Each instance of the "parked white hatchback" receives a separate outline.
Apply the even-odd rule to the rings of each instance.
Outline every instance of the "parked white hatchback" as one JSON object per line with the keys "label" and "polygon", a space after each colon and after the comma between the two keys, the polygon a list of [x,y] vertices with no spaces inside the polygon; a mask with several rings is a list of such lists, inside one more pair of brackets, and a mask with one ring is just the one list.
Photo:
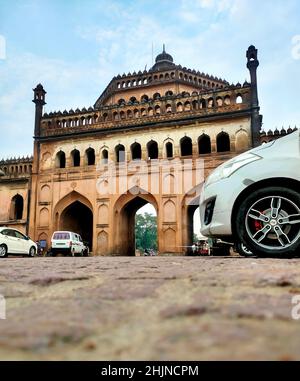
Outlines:
{"label": "parked white hatchback", "polygon": [[34,257],[37,252],[37,244],[28,237],[19,231],[15,229],[6,227],[0,227],[0,256],[1,258],[5,257],[9,254],[14,255],[27,255],[30,257]]}
{"label": "parked white hatchback", "polygon": [[76,256],[88,256],[88,248],[82,240],[81,236],[76,233],[68,231],[57,231],[53,233],[51,241],[51,248],[49,252],[50,255],[55,256],[58,254]]}
{"label": "parked white hatchback", "polygon": [[299,130],[291,134],[272,142],[259,146],[224,163],[212,172],[204,185],[200,199],[201,232],[204,236],[221,238],[230,242],[242,243],[253,253],[260,256],[286,257],[300,255],[300,141]]}

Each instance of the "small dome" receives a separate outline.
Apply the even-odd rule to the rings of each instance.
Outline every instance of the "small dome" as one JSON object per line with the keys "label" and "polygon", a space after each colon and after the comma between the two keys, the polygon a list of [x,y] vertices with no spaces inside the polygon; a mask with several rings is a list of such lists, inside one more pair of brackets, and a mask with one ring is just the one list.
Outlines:
{"label": "small dome", "polygon": [[152,68],[152,70],[160,70],[167,69],[167,68],[175,66],[174,62],[173,61],[173,57],[165,51],[165,45],[163,45],[163,52],[158,55],[155,60],[156,63],[155,64]]}

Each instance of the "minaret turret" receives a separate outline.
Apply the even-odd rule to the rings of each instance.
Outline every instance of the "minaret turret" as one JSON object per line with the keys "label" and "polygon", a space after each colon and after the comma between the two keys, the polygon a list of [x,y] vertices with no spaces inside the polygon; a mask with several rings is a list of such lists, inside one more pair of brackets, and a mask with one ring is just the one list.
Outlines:
{"label": "minaret turret", "polygon": [[45,100],[45,96],[46,92],[41,84],[38,84],[34,90],[33,88],[34,94],[34,99],[32,100],[35,105],[35,122],[34,135],[39,137],[40,133],[40,124],[43,112],[43,107],[46,103]]}
{"label": "minaret turret", "polygon": [[259,110],[260,110],[258,97],[257,78],[257,69],[259,65],[258,57],[258,50],[252,44],[248,49],[246,53],[247,61],[247,68],[249,69],[251,81],[251,110],[252,108],[251,117],[252,143],[253,147],[260,145],[260,132],[262,125],[262,115],[259,114]]}

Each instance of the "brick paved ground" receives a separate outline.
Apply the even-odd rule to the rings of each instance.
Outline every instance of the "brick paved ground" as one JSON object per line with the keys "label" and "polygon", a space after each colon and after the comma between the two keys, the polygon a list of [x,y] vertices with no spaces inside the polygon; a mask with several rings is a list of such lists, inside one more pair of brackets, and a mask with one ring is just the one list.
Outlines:
{"label": "brick paved ground", "polygon": [[0,293],[7,299],[7,320],[0,320],[0,359],[65,359],[92,360],[147,359],[152,360],[249,359],[300,359],[300,321],[291,320],[292,296],[300,293],[300,259],[290,260],[227,258],[186,258],[182,257],[95,258],[9,258],[0,260]]}

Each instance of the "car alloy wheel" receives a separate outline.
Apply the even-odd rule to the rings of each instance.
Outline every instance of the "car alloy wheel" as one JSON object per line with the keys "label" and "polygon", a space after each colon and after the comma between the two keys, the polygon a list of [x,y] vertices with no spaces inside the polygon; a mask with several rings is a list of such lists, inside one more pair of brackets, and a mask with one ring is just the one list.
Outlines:
{"label": "car alloy wheel", "polygon": [[293,201],[286,197],[275,195],[264,197],[259,199],[252,204],[248,210],[245,220],[246,231],[253,242],[260,247],[264,249],[270,249],[275,250],[287,249],[300,239],[300,209]]}
{"label": "car alloy wheel", "polygon": [[0,257],[4,258],[5,257],[7,256],[7,249],[5,245],[0,245]]}

